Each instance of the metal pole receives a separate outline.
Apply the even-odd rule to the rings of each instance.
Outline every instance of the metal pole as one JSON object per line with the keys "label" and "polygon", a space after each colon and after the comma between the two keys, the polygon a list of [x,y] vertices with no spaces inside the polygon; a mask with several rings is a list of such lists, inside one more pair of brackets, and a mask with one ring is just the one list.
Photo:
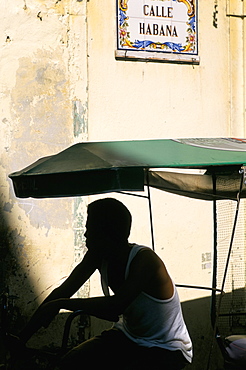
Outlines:
{"label": "metal pole", "polygon": [[[213,254],[213,270],[212,285],[213,291],[212,289],[211,306],[211,316],[212,326],[214,327],[216,315],[216,298],[217,278],[217,203],[216,198],[214,198],[213,203],[213,226],[214,236],[213,241],[214,239]],[[213,172],[212,181],[213,179],[213,194],[216,195],[216,176]]]}
{"label": "metal pole", "polygon": [[151,199],[150,195],[149,178],[149,172],[147,169],[146,173],[147,171],[147,177],[146,175],[147,181],[147,186],[148,196],[149,210],[150,220],[151,236],[152,244],[152,248],[155,252],[154,234],[153,228],[153,224],[152,212]]}

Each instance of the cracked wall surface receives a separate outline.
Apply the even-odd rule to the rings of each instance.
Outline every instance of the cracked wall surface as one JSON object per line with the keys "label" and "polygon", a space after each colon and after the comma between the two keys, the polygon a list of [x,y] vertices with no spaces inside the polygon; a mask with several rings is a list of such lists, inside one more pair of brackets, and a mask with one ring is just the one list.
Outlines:
{"label": "cracked wall surface", "polygon": [[[0,138],[0,285],[1,294],[6,292],[11,302],[11,318],[8,329],[18,332],[30,315],[51,290],[60,284],[83,255],[83,249],[79,243],[83,243],[82,237],[78,238],[78,218],[73,205],[74,199],[16,199],[8,174],[26,166],[41,157],[53,154],[71,145],[74,141],[87,138],[87,106],[84,82],[88,80],[81,72],[78,59],[83,55],[84,49],[75,50],[79,43],[81,31],[84,26],[84,3],[77,1],[51,1],[17,0],[11,2],[11,6],[5,1],[1,1],[0,44],[1,55],[0,66],[1,81],[0,86],[1,133]],[[52,334],[52,328],[44,341],[54,343],[61,341]],[[80,201],[80,219],[83,218],[83,201]],[[39,343],[43,331],[33,341]],[[80,253],[76,252],[75,246],[80,249]],[[88,295],[87,290],[80,293]],[[72,75],[75,70],[77,75]],[[83,227],[79,221],[79,227]]]}

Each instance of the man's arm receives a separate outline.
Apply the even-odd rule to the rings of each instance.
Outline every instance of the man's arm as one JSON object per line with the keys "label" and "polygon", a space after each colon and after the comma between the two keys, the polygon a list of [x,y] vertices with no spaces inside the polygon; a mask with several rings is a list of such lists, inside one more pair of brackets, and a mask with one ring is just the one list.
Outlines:
{"label": "man's arm", "polygon": [[130,269],[129,276],[121,287],[113,296],[105,297],[99,297],[83,299],[76,299],[63,298],[52,301],[43,306],[43,315],[51,310],[58,310],[62,308],[73,311],[82,310],[86,313],[109,321],[117,321],[120,314],[122,314],[132,301],[143,291],[157,298],[164,299],[170,298],[173,293],[173,285],[163,263],[152,250],[142,250],[133,260]]}
{"label": "man's arm", "polygon": [[[52,301],[53,302],[61,298],[67,299],[73,295],[89,278],[93,273],[96,270],[98,261],[92,253],[87,252],[82,261],[79,265],[77,265],[70,275],[61,286],[53,290],[39,307],[34,314],[26,326],[22,331],[19,336],[20,340],[25,343],[29,340],[31,336],[43,326],[47,327],[58,312],[61,307],[50,305],[48,306],[47,304]],[[45,304],[50,309],[43,310]]]}
{"label": "man's arm", "polygon": [[81,310],[85,313],[105,320],[112,321],[118,321],[120,312],[116,306],[116,296],[100,296],[102,297],[84,298],[61,298],[50,301],[42,305],[37,313],[37,320],[42,317],[47,315],[50,311],[58,311],[61,309],[65,309],[70,311],[74,311]]}

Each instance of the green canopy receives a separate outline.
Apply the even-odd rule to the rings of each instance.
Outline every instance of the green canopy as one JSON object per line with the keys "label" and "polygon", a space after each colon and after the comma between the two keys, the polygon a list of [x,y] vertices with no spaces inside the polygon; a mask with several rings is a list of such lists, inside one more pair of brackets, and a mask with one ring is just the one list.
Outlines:
{"label": "green canopy", "polygon": [[[9,175],[13,182],[16,197],[36,197],[34,198],[75,196],[96,194],[117,191],[143,191],[146,184],[169,192],[201,199],[219,199],[228,198],[235,199],[240,185],[241,176],[238,171],[246,162],[246,139],[216,138],[200,139],[170,139],[104,142],[87,142],[76,144],[54,155],[40,159],[26,168]],[[165,171],[164,169],[196,169],[205,170],[200,174],[193,174]],[[243,191],[242,196],[246,195]]]}

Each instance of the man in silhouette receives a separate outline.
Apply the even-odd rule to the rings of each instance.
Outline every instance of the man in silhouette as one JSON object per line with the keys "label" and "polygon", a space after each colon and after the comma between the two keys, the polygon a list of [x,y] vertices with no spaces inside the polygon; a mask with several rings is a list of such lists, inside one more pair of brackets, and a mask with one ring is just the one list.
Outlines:
{"label": "man in silhouette", "polygon": [[[96,337],[84,342],[67,353],[63,358],[60,365],[61,370],[86,368],[95,369],[104,366],[108,369],[176,369],[181,369],[192,360],[192,344],[183,318],[178,294],[164,264],[154,251],[147,247],[128,243],[131,226],[131,215],[128,209],[120,202],[111,198],[105,198],[94,202],[89,205],[85,237],[88,250],[81,263],[77,265],[65,282],[48,296],[35,313],[26,327],[20,335],[21,341],[25,343],[41,326],[46,326],[61,309],[74,310],[82,310],[87,314],[113,322],[113,327]],[[90,277],[96,269],[100,271],[104,296],[92,298],[70,298]],[[112,289],[113,295],[109,296],[108,287]]]}

